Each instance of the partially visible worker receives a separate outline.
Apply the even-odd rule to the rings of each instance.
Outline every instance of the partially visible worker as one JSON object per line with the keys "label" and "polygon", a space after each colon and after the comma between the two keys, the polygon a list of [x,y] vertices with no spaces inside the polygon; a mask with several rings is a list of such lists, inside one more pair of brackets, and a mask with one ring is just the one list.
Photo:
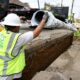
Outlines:
{"label": "partially visible worker", "polygon": [[23,75],[21,75],[23,70],[25,66],[24,46],[29,42],[38,36],[44,27],[46,22],[47,22],[49,15],[48,17],[48,13],[46,13],[44,14],[42,19],[41,21],[34,31],[31,31],[23,33],[24,34],[18,33],[21,25],[21,22],[19,16],[13,13],[11,13],[9,14],[5,17],[3,22],[0,23],[3,25],[4,25],[4,31],[3,29],[0,33],[0,80],[12,80],[16,78],[19,78]]}
{"label": "partially visible worker", "polygon": [[4,28],[1,24],[0,27],[0,33]]}

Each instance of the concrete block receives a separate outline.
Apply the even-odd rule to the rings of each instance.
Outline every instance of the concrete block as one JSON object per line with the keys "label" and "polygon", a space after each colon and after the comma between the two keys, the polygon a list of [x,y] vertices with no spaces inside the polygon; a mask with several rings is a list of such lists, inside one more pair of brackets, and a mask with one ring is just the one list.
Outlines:
{"label": "concrete block", "polygon": [[58,57],[72,44],[73,38],[73,33],[71,31],[62,29],[58,29],[54,30],[43,30],[41,34],[40,34],[38,38],[34,39],[31,43],[29,43],[25,51],[26,57],[26,64],[27,64],[23,72],[23,75],[21,79],[19,80],[31,80],[32,77],[38,72],[44,70]]}

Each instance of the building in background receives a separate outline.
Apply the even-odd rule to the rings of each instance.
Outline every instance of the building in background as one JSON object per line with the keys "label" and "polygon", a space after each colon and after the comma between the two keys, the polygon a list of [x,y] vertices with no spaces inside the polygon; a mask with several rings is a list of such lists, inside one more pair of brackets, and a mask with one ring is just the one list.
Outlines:
{"label": "building in background", "polygon": [[56,6],[56,7],[53,5],[46,3],[45,2],[44,9],[45,10],[52,11],[52,12],[56,18],[60,19],[60,20],[65,22],[66,19],[68,19],[69,7],[60,7]]}
{"label": "building in background", "polygon": [[60,19],[60,20],[65,22],[66,19],[68,19],[69,7],[52,7],[52,11],[54,15],[56,18]]}
{"label": "building in background", "polygon": [[19,6],[23,6],[26,10],[30,10],[30,7],[28,3],[22,3],[21,1],[17,0],[9,0],[10,5],[11,4],[14,4]]}
{"label": "building in background", "polygon": [[12,12],[17,14],[24,20],[28,19],[29,21],[32,17],[33,13],[37,10],[39,10],[35,8],[35,9],[30,8],[29,4],[28,3],[24,3],[18,0],[9,0],[9,5],[8,12],[11,13]]}

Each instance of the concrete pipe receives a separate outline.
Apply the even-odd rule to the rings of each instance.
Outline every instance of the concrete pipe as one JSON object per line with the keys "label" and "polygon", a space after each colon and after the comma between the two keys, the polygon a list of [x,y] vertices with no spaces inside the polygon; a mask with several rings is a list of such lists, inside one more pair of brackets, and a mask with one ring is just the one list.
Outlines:
{"label": "concrete pipe", "polygon": [[[64,22],[63,22],[60,20],[54,17],[55,16],[51,13],[53,12],[47,11],[49,15],[49,18],[44,28],[53,28],[51,29],[58,28],[62,28],[69,29],[73,31],[77,31],[76,27],[70,23],[67,23],[67,24]],[[44,10],[40,10],[36,11],[33,15],[31,20],[31,24],[33,27],[38,25],[42,19],[43,16],[45,12]]]}
{"label": "concrete pipe", "polygon": [[[31,22],[32,27],[33,26],[37,26],[40,22],[41,21],[45,11],[41,10],[39,10],[35,12],[32,17]],[[49,16],[49,18],[45,26],[45,28],[53,28],[53,23],[52,25],[54,18],[54,17],[52,13],[50,12],[48,12]]]}

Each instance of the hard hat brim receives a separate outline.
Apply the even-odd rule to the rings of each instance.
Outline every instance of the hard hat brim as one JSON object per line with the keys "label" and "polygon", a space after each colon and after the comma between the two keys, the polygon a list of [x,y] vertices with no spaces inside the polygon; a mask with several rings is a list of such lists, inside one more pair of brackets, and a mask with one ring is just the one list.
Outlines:
{"label": "hard hat brim", "polygon": [[23,24],[19,24],[7,23],[4,21],[2,22],[0,22],[0,24],[4,25],[13,26],[21,26]]}

